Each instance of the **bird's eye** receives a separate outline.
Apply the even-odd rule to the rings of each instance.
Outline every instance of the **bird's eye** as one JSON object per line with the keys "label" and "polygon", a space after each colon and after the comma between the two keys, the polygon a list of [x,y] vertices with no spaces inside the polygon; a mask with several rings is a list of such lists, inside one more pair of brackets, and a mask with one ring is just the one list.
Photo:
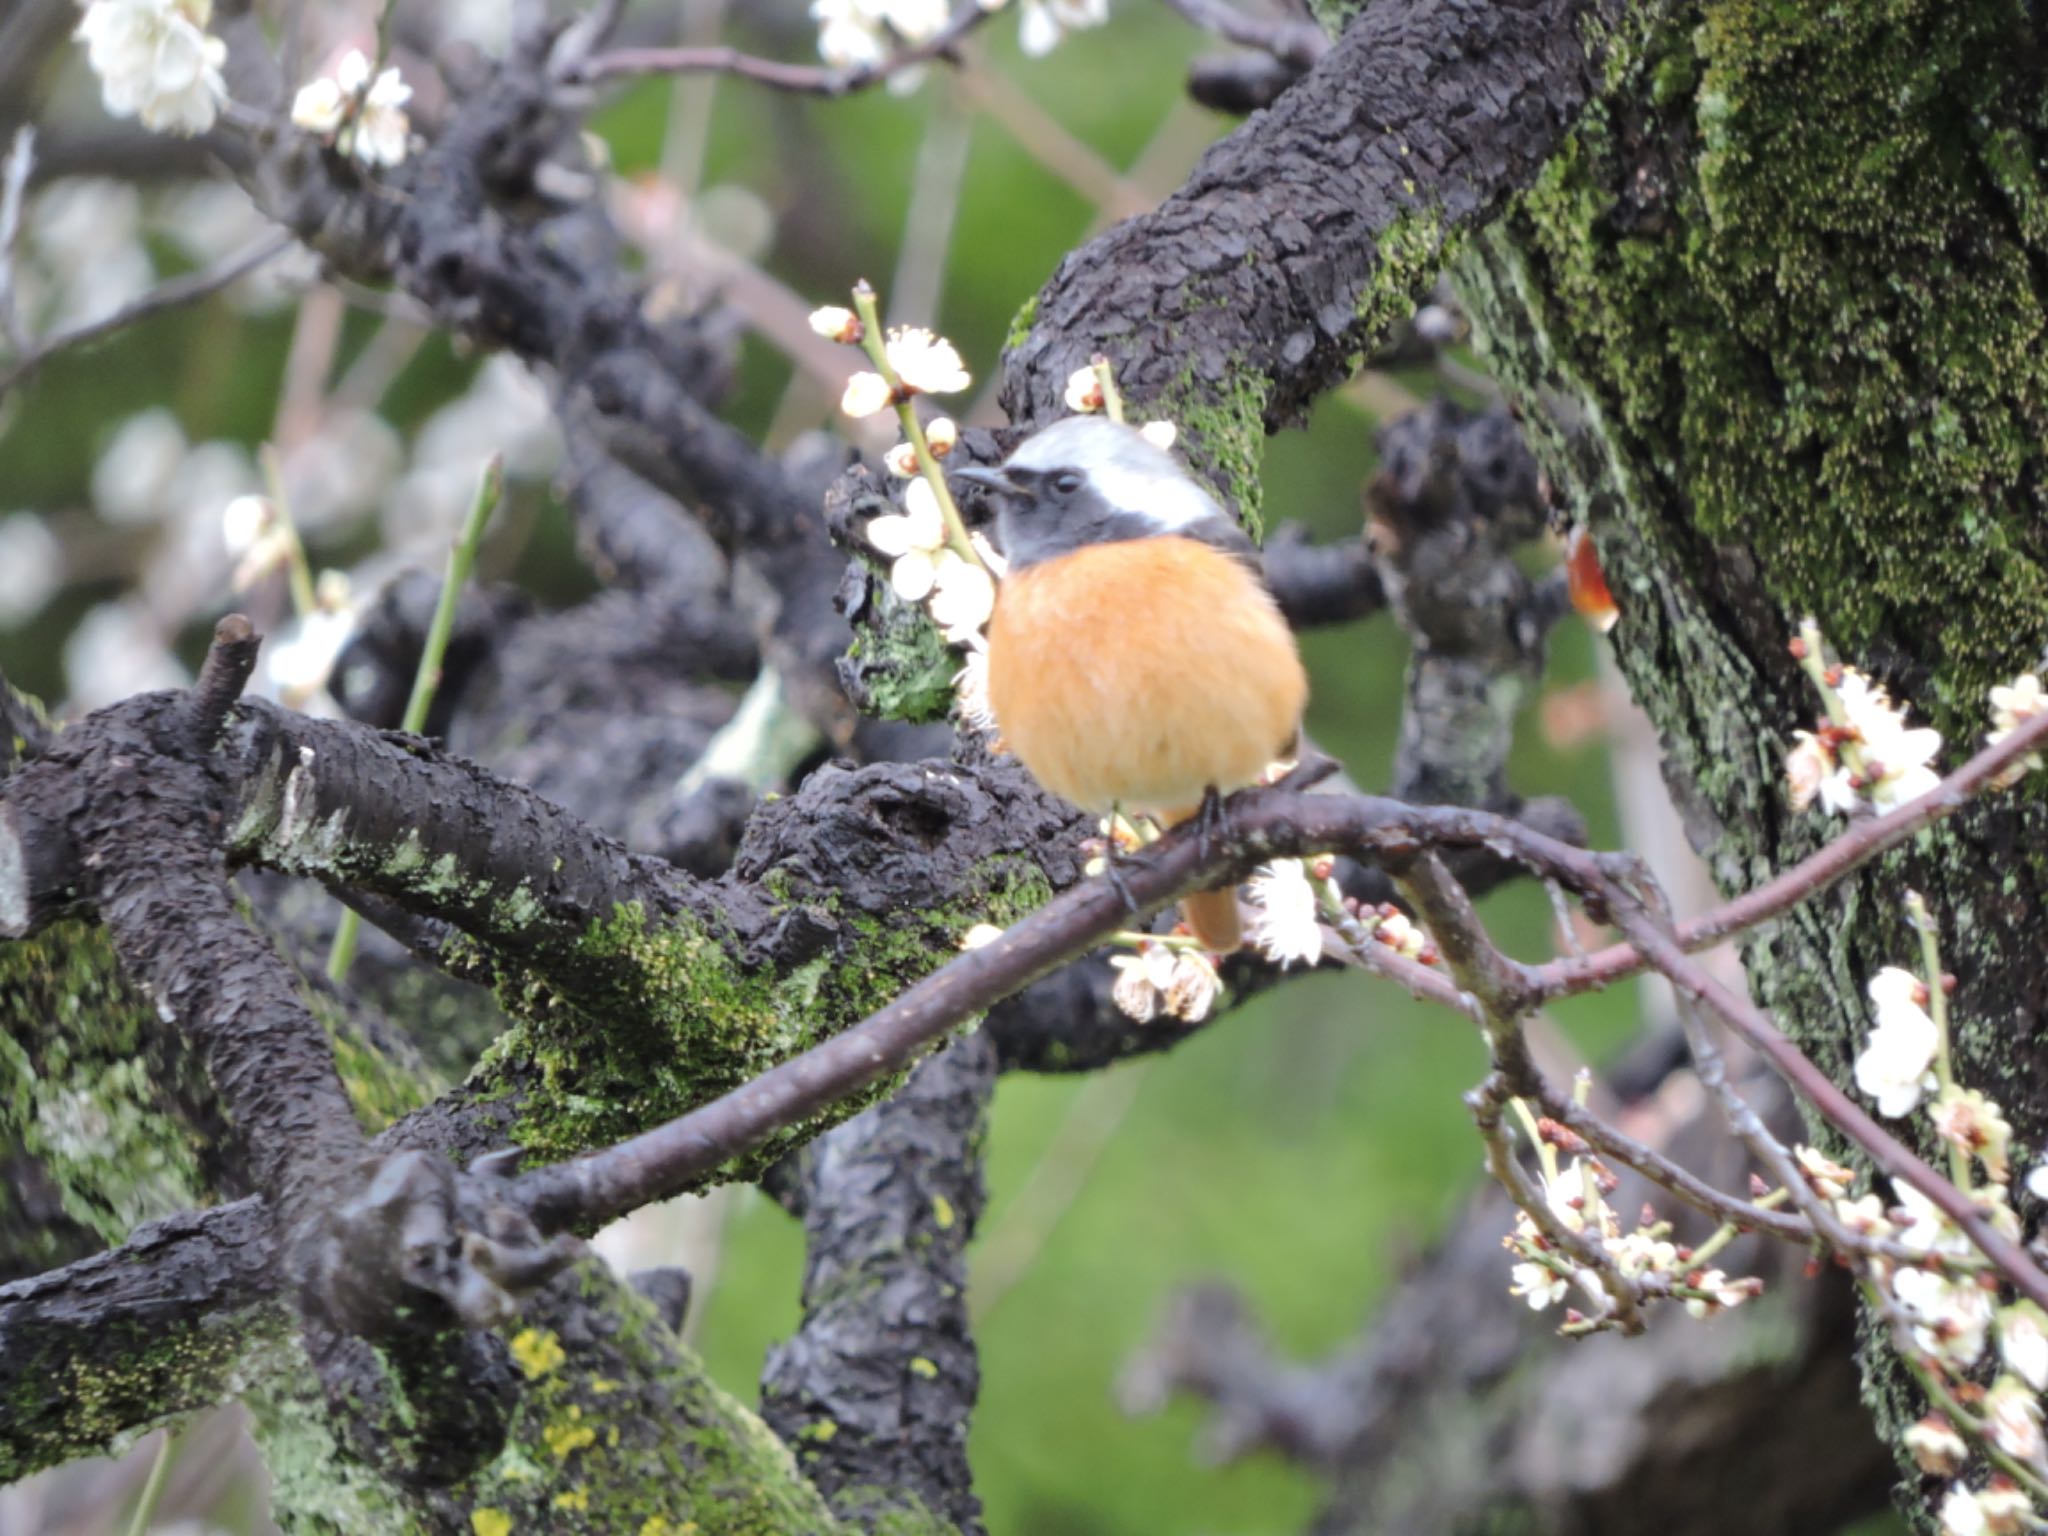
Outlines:
{"label": "bird's eye", "polygon": [[1083,483],[1083,477],[1079,472],[1072,470],[1063,470],[1050,477],[1050,486],[1053,491],[1062,496],[1070,496],[1079,491]]}

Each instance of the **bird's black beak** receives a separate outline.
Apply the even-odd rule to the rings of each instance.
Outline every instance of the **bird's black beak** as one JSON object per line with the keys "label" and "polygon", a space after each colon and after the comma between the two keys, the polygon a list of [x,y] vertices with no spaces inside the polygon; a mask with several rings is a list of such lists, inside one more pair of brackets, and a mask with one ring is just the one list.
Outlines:
{"label": "bird's black beak", "polygon": [[948,472],[948,483],[963,483],[1000,495],[1016,495],[1022,489],[1006,476],[1000,468],[965,467]]}

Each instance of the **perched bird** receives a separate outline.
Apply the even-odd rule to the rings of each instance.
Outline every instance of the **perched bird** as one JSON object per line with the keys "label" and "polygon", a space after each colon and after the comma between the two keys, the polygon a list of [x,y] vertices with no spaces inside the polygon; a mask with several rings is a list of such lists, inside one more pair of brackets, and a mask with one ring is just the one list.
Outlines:
{"label": "perched bird", "polygon": [[[1293,752],[1308,684],[1293,636],[1263,580],[1258,551],[1238,525],[1184,467],[1131,426],[1090,415],[1067,418],[1031,436],[998,469],[960,469],[952,477],[982,488],[995,504],[997,541],[1007,561],[988,635],[989,697],[1004,741],[1044,787],[1094,813],[1120,808],[1173,825],[1199,814],[1207,791],[1225,793],[1255,783],[1271,763]],[[1242,941],[1233,889],[1191,894],[1181,908],[1192,933],[1213,952],[1228,953]]]}

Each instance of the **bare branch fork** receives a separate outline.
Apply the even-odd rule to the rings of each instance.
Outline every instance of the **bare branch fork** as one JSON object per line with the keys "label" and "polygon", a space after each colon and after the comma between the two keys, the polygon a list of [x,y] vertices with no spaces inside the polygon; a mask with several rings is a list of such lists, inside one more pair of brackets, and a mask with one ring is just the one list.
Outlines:
{"label": "bare branch fork", "polygon": [[[1449,958],[1453,973],[1485,1009],[1493,1051],[1511,1080],[1540,1082],[1512,1023],[1543,997],[1540,968],[1521,967],[1492,948],[1461,890],[1434,866],[1431,850],[1484,847],[1562,885],[1608,914],[1632,941],[1622,973],[1653,967],[1715,1012],[1765,1056],[1793,1087],[1888,1173],[1924,1193],[2027,1295],[2048,1304],[2048,1278],[2018,1245],[1994,1231],[1964,1195],[1876,1123],[1755,1008],[1706,976],[1650,914],[1637,890],[1646,879],[1633,859],[1578,850],[1496,815],[1454,807],[1417,807],[1370,797],[1306,796],[1279,790],[1246,792],[1231,801],[1229,834],[1204,853],[1194,835],[1168,834],[1127,878],[1136,905],[1148,912],[1203,882],[1241,873],[1264,858],[1343,850],[1394,870]],[[1052,967],[1090,948],[1127,919],[1121,901],[1100,881],[1064,894],[990,944],[962,956],[858,1025],[725,1097],[613,1148],[521,1176],[518,1197],[543,1228],[609,1218],[682,1187],[815,1109],[903,1067],[958,1026]],[[1820,854],[1770,884],[1771,901],[1738,900],[1698,921],[1693,928],[1727,938],[1807,898],[1957,808],[2009,766],[2048,741],[2047,716],[1979,753],[1926,796],[1861,825],[1840,841],[1852,854]],[[1721,1197],[1722,1213],[1784,1238],[1811,1237],[1814,1229],[1737,1207]],[[1658,1180],[1691,1200],[1703,1192],[1681,1171],[1664,1169]],[[1608,1150],[1625,1157],[1626,1140],[1609,1136]]]}

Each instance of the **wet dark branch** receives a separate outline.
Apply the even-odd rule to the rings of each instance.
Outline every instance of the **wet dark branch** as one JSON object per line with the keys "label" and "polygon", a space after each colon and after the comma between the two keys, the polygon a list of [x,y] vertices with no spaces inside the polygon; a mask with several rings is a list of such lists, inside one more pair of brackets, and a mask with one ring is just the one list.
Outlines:
{"label": "wet dark branch", "polygon": [[[0,1483],[73,1456],[129,1428],[146,1426],[219,1400],[236,1390],[244,1352],[289,1325],[283,1308],[272,1310],[263,1323],[261,1309],[275,1298],[279,1283],[268,1215],[259,1200],[248,1199],[226,1207],[174,1216],[137,1229],[123,1246],[52,1272],[0,1286],[0,1398],[10,1406],[0,1444]],[[77,1390],[77,1382],[96,1384],[89,1400]]]}
{"label": "wet dark branch", "polygon": [[1370,541],[1381,589],[1411,644],[1400,739],[1389,793],[1400,799],[1515,809],[1504,775],[1517,712],[1540,684],[1549,629],[1561,610],[1516,558],[1544,529],[1537,465],[1505,410],[1474,413],[1440,400],[1393,423],[1380,433],[1381,469],[1366,489]]}
{"label": "wet dark branch", "polygon": [[1246,462],[1253,444],[1211,441],[1215,414],[1237,435],[1290,422],[1435,280],[1441,250],[1456,231],[1486,219],[1541,167],[1593,89],[1593,67],[1580,27],[1599,7],[1590,0],[1398,0],[1366,8],[1310,73],[1271,108],[1210,150],[1184,187],[1154,212],[1119,225],[1067,257],[1037,298],[1031,331],[1007,357],[1002,399],[1014,422],[1057,417],[1068,376],[1096,351],[1110,355],[1127,398],[1158,404],[1189,429],[1195,451]]}
{"label": "wet dark branch", "polygon": [[807,1244],[802,1324],[794,1336],[770,1352],[763,1375],[763,1415],[798,1455],[800,1466],[843,1516],[868,1524],[886,1508],[915,1500],[971,1536],[982,1529],[966,1456],[968,1426],[980,1379],[968,1326],[966,1249],[983,1208],[981,1148],[996,1071],[994,1045],[983,1030],[961,1038],[917,1067],[897,1094],[816,1140],[803,1154],[800,1199]]}
{"label": "wet dark branch", "polygon": [[[532,791],[436,751],[426,741],[347,722],[319,721],[262,702],[244,701],[202,777],[183,787],[205,825],[206,846],[217,855],[361,888],[525,953],[572,941],[624,902],[672,913],[683,905],[688,890],[666,868],[592,832]],[[19,937],[69,910],[79,892],[90,834],[74,824],[102,795],[121,796],[123,753],[139,754],[168,773],[203,773],[186,761],[193,749],[160,741],[166,726],[184,720],[182,696],[148,695],[106,709],[58,737],[56,747],[7,782],[0,792],[0,934]]]}
{"label": "wet dark branch", "polygon": [[1283,524],[1272,533],[1262,551],[1265,575],[1291,627],[1300,630],[1348,622],[1370,616],[1385,606],[1385,594],[1368,545],[1363,537],[1326,544],[1312,544],[1299,524]]}

